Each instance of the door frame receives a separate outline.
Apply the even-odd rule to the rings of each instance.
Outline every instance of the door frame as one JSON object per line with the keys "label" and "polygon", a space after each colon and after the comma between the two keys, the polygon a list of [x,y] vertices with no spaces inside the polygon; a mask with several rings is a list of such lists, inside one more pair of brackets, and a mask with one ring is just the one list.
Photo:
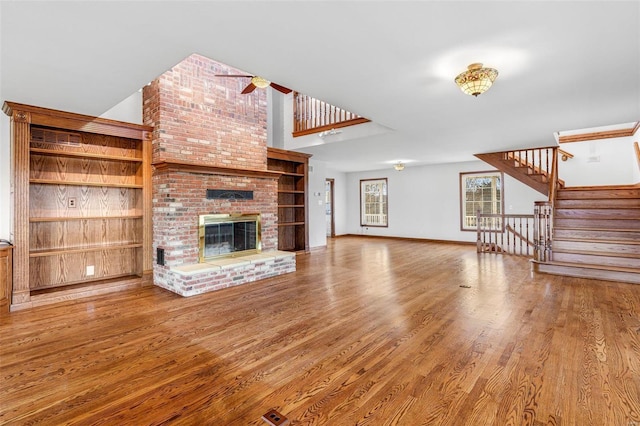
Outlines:
{"label": "door frame", "polygon": [[[330,192],[331,214],[331,224],[330,235],[327,235],[327,237],[334,238],[335,236],[335,179],[331,178],[326,178],[326,183],[329,183]],[[325,198],[326,196],[326,184],[325,186]],[[325,222],[326,220],[326,210],[325,212]]]}

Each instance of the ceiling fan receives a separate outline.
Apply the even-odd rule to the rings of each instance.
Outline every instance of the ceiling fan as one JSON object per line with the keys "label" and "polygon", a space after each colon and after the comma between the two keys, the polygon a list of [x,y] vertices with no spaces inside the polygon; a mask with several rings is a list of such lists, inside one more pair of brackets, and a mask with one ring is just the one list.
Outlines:
{"label": "ceiling fan", "polygon": [[258,76],[246,75],[240,75],[224,74],[222,75],[216,75],[216,77],[223,77],[246,78],[250,78],[251,80],[249,84],[242,90],[241,94],[247,94],[253,92],[257,88],[265,88],[269,86],[282,93],[287,94],[293,91],[292,90],[277,84],[269,81],[263,78]]}

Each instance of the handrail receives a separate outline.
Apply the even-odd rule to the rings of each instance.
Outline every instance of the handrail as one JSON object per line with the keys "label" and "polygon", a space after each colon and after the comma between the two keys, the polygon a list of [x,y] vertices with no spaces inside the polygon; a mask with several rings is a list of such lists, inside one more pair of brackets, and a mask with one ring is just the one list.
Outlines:
{"label": "handrail", "polygon": [[534,220],[534,215],[530,214],[483,214],[477,211],[476,218],[477,239],[476,244],[478,253],[502,253],[526,256],[533,256],[535,249]]}
{"label": "handrail", "polygon": [[562,155],[561,156],[562,161],[566,161],[570,158],[573,158],[574,156],[574,155],[562,149],[558,148],[558,154]]}
{"label": "handrail", "polygon": [[370,120],[315,98],[294,91],[294,111],[293,136],[295,137],[347,126],[369,122]]}
{"label": "handrail", "polygon": [[634,142],[634,148],[635,150],[638,167],[640,170],[640,147],[638,141]]}

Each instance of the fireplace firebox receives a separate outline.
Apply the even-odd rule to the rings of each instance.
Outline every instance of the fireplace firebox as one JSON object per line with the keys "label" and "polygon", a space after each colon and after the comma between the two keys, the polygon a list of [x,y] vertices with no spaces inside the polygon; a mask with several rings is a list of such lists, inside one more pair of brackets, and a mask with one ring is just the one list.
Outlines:
{"label": "fireplace firebox", "polygon": [[260,214],[211,214],[199,216],[199,259],[201,263],[209,260],[227,257],[236,257],[261,252],[261,241]]}

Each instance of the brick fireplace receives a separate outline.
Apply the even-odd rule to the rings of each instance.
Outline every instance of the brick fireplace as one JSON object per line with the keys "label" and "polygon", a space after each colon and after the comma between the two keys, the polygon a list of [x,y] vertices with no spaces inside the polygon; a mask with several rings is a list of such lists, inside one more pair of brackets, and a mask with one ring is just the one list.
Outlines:
{"label": "brick fireplace", "polygon": [[[241,90],[247,83],[246,79],[216,77],[217,74],[241,74],[242,72],[198,55],[192,55],[153,81],[143,91],[145,124],[154,126],[153,147],[153,207],[154,284],[185,296],[201,293],[266,278],[295,270],[295,254],[277,251],[277,189],[278,173],[267,170],[266,115],[266,94],[260,89],[248,95],[241,95]],[[199,257],[199,216],[210,214],[247,214],[259,213],[261,225],[261,253],[217,262],[201,263]],[[252,199],[207,199],[207,190],[252,191]],[[163,255],[164,265],[158,264],[158,248]]]}

